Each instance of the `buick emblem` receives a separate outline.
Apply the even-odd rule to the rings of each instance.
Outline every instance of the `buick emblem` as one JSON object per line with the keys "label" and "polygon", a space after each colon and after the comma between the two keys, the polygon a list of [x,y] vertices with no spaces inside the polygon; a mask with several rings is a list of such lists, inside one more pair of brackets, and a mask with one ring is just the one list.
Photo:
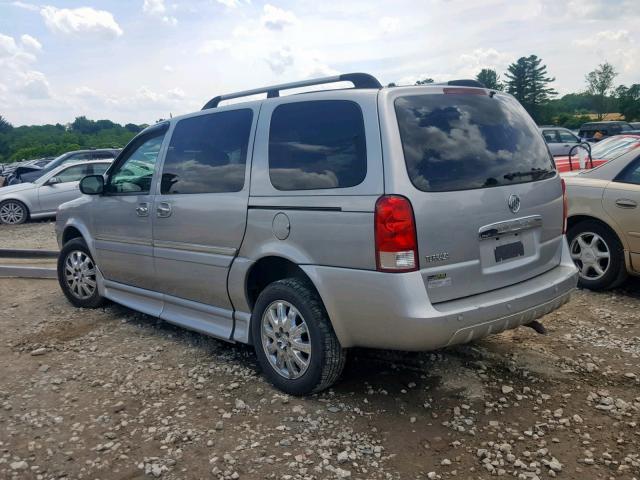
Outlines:
{"label": "buick emblem", "polygon": [[518,195],[512,194],[508,199],[508,206],[511,212],[515,214],[520,210],[521,204],[520,198]]}

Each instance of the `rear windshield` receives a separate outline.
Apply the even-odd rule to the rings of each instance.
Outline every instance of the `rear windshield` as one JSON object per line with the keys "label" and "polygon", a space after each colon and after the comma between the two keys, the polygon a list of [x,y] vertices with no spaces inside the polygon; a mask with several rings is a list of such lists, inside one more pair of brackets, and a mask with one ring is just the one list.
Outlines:
{"label": "rear windshield", "polygon": [[519,103],[510,97],[499,95],[490,96],[484,94],[426,94],[400,97],[396,99],[395,106],[407,169],[412,182],[419,190],[435,192],[486,188],[528,182],[555,175],[554,166],[546,144],[536,125]]}

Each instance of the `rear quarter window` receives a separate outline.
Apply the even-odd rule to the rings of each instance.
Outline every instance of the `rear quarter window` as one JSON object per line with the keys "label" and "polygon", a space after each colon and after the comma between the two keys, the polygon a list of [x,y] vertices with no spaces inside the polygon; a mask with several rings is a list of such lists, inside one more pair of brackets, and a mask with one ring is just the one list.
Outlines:
{"label": "rear quarter window", "polygon": [[533,181],[555,175],[554,166],[546,144],[536,125],[519,103],[509,96],[482,94],[425,94],[400,97],[395,100],[395,107],[408,175],[415,187],[423,191],[438,192],[485,188]]}
{"label": "rear quarter window", "polygon": [[283,104],[275,108],[271,118],[269,137],[269,174],[272,185],[277,189],[283,191],[328,189],[353,187],[361,183],[366,175],[366,139],[362,111],[356,102],[342,100],[320,100]]}

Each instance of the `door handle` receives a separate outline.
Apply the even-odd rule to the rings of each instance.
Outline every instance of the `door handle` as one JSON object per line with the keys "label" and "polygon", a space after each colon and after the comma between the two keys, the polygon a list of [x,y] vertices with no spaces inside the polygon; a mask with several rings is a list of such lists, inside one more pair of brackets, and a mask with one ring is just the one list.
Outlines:
{"label": "door handle", "polygon": [[141,217],[145,217],[149,215],[149,204],[145,202],[146,203],[140,203],[136,208],[136,214]]}
{"label": "door handle", "polygon": [[636,208],[638,203],[634,201],[629,199],[617,199],[615,202],[616,206],[623,208],[629,209]]}
{"label": "door handle", "polygon": [[161,218],[165,218],[171,216],[172,210],[171,206],[169,203],[165,202],[161,202],[158,206],[156,211],[157,217]]}

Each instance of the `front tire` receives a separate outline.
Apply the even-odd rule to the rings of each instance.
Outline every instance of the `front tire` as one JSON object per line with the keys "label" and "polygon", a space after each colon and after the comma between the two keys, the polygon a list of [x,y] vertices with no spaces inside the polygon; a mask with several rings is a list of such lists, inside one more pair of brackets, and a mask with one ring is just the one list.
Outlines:
{"label": "front tire", "polygon": [[24,223],[28,220],[29,216],[28,209],[25,204],[17,200],[6,200],[0,203],[0,224],[16,225]]}
{"label": "front tire", "polygon": [[67,298],[75,307],[86,308],[97,308],[103,306],[106,300],[99,293],[97,285],[97,268],[89,250],[85,242],[82,238],[74,238],[66,243],[63,247],[58,258],[57,269],[58,281],[63,292]]}
{"label": "front tire", "polygon": [[304,281],[293,278],[289,278],[271,283],[259,295],[251,319],[252,337],[258,361],[267,379],[280,390],[293,395],[303,395],[321,391],[331,386],[339,377],[343,370],[346,358],[346,350],[341,347],[333,329],[325,309],[317,293]]}
{"label": "front tire", "polygon": [[605,290],[617,287],[627,278],[623,247],[617,236],[606,226],[596,221],[586,220],[579,223],[570,228],[567,234],[571,256],[579,271],[579,287],[594,290]]}

